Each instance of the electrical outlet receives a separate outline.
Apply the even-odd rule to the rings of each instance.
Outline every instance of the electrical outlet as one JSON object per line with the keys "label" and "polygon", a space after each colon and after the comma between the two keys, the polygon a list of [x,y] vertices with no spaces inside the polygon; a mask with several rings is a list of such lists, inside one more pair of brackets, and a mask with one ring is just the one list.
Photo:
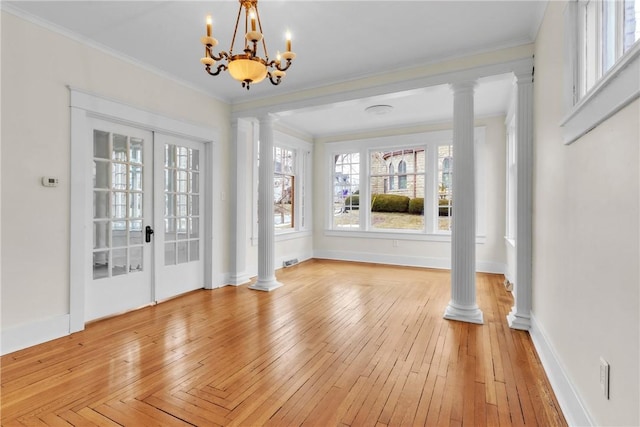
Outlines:
{"label": "electrical outlet", "polygon": [[603,393],[608,400],[609,398],[609,381],[610,365],[606,360],[601,357],[600,360],[600,385]]}

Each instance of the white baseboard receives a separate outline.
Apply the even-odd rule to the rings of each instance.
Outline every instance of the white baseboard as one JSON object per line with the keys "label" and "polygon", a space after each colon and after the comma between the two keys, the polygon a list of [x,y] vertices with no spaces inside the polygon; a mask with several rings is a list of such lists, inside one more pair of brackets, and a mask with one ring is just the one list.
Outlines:
{"label": "white baseboard", "polygon": [[566,370],[557,355],[544,329],[537,321],[534,315],[530,315],[531,327],[529,331],[532,341],[547,375],[562,411],[569,426],[595,426],[596,424],[591,417],[577,392],[566,374]]}
{"label": "white baseboard", "polygon": [[[315,258],[337,260],[384,264],[415,267],[419,267],[439,269],[451,269],[451,262],[450,258],[442,258],[385,254],[378,254],[359,252],[337,251],[317,251],[313,254]],[[486,261],[476,261],[476,271],[489,273],[504,274],[505,269],[505,265],[501,263]]]}
{"label": "white baseboard", "polygon": [[0,342],[0,354],[3,355],[65,336],[70,335],[70,315],[64,315],[40,320],[27,324],[10,327],[2,330]]}

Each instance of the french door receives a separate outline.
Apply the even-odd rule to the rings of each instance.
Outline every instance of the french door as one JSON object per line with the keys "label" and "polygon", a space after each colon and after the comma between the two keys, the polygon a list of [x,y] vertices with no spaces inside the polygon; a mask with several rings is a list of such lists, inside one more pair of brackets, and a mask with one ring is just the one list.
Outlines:
{"label": "french door", "polygon": [[92,262],[92,279],[87,285],[85,295],[85,320],[91,320],[127,311],[204,286],[203,233],[204,227],[201,210],[204,195],[203,144],[167,136],[136,128],[100,120],[93,118],[91,127],[93,180],[92,184],[93,210],[90,220],[93,229]]}

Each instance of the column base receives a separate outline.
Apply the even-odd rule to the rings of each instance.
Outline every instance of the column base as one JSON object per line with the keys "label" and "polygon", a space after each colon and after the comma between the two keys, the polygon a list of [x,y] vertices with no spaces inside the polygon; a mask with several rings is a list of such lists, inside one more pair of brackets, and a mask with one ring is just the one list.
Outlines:
{"label": "column base", "polygon": [[258,281],[248,287],[249,289],[269,292],[283,286],[283,284],[275,280],[272,280],[268,281]]}
{"label": "column base", "polygon": [[471,323],[478,324],[483,324],[483,314],[481,310],[476,305],[469,307],[465,307],[454,305],[451,301],[446,309],[443,317],[446,319]]}
{"label": "column base", "polygon": [[529,316],[518,315],[515,305],[507,316],[508,326],[513,329],[529,331],[531,327],[531,321]]}

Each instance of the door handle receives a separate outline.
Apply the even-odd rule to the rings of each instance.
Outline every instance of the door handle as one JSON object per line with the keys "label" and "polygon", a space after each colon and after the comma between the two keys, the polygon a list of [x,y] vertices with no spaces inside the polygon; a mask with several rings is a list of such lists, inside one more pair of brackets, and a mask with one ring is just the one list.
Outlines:
{"label": "door handle", "polygon": [[151,228],[152,227],[147,225],[145,229],[145,240],[148,244],[151,240],[151,236],[154,232],[155,231]]}

